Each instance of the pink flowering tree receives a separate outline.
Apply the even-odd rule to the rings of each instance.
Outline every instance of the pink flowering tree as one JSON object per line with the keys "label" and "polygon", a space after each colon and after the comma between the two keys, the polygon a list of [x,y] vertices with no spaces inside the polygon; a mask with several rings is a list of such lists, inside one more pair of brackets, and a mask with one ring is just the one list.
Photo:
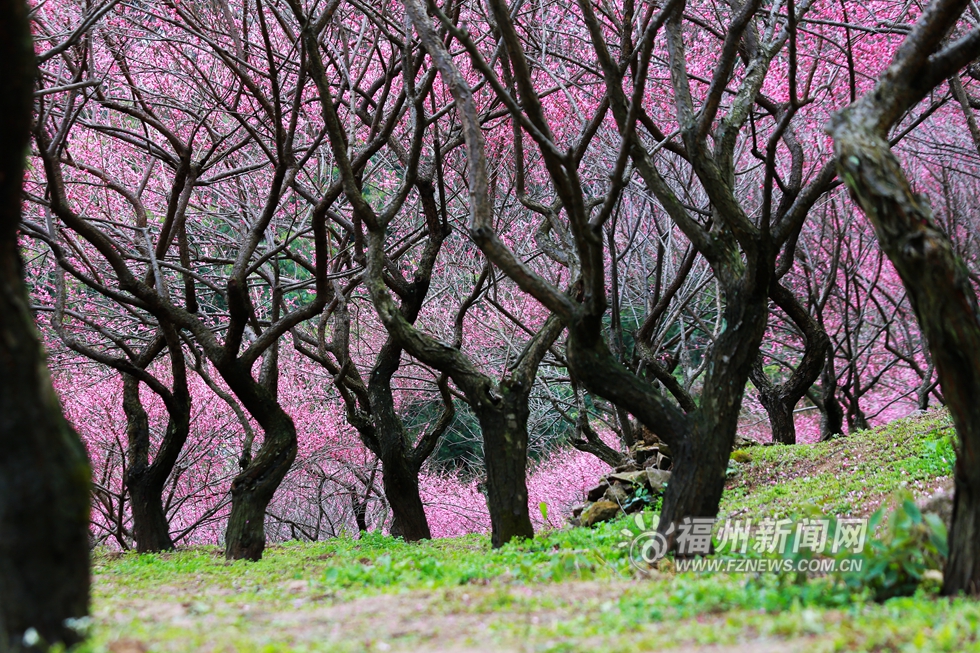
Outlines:
{"label": "pink flowering tree", "polygon": [[[715,516],[723,487],[724,471],[735,435],[743,391],[766,329],[770,289],[780,280],[776,270],[792,264],[797,235],[811,206],[832,186],[834,173],[832,162],[813,151],[814,173],[804,176],[805,153],[795,135],[816,89],[809,74],[801,84],[796,25],[812,7],[808,2],[789,7],[789,18],[757,13],[752,2],[731,13],[717,29],[686,17],[702,8],[676,3],[634,15],[631,5],[612,22],[597,14],[589,2],[561,9],[563,26],[575,25],[581,40],[577,60],[589,61],[603,94],[592,103],[593,110],[572,132],[548,117],[542,94],[550,77],[541,60],[528,53],[538,46],[529,38],[542,17],[514,15],[503,1],[487,3],[507,57],[491,57],[453,15],[429,6],[439,24],[464,46],[465,56],[454,57],[437,36],[425,7],[413,1],[407,4],[415,29],[453,94],[466,139],[471,210],[470,233],[491,261],[568,325],[567,360],[572,373],[591,390],[628,410],[671,446],[675,469],[665,495],[661,528],[670,538],[682,517]],[[608,223],[632,173],[639,178],[712,269],[724,294],[723,325],[708,354],[707,373],[698,405],[685,407],[668,401],[650,381],[619,364],[602,334],[602,317],[608,306],[602,228]],[[581,282],[581,291],[571,297],[518,259],[496,232],[488,192],[489,162],[473,86],[462,70],[474,69],[507,111],[515,129],[532,139],[575,248]],[[587,176],[581,161],[608,115],[615,126],[611,181],[600,183]],[[688,170],[703,194],[705,208],[692,211],[654,158],[663,151]],[[736,155],[740,142],[759,154],[765,166],[760,193],[742,194],[735,171],[751,162]],[[669,83],[654,86],[651,62],[661,28],[665,28]],[[651,93],[665,93],[671,102],[663,109],[672,117],[661,125],[644,110],[648,81]],[[718,39],[711,56],[700,59],[687,45]],[[807,62],[805,70],[819,70],[823,60]],[[770,99],[778,79],[783,91]]]}
{"label": "pink flowering tree", "polygon": [[[290,187],[315,136],[301,119],[306,78],[301,70],[281,72],[275,64],[277,48],[288,47],[284,34],[255,7],[256,31],[243,35],[216,7],[214,17],[225,31],[216,39],[201,25],[202,16],[175,3],[124,8],[46,62],[34,133],[36,172],[32,192],[43,201],[37,233],[68,233],[73,247],[58,257],[58,264],[73,279],[149,321],[154,329],[175,334],[201,353],[265,434],[254,456],[249,441],[243,449],[242,469],[232,483],[232,505],[225,541],[227,557],[257,559],[265,546],[264,511],[296,455],[296,427],[278,401],[278,343],[284,332],[320,312],[330,296],[325,210],[298,215]],[[37,16],[40,42],[71,14],[51,7]],[[284,269],[290,244],[308,253],[312,269]],[[249,51],[262,52],[255,65],[240,66],[247,38]],[[131,31],[129,26],[154,27],[152,39]],[[167,346],[175,360],[180,351],[175,340]]]}
{"label": "pink flowering tree", "polygon": [[944,574],[944,594],[980,594],[980,522],[980,409],[976,400],[980,367],[980,313],[975,290],[965,265],[952,246],[948,235],[936,225],[928,202],[913,190],[887,140],[889,132],[901,122],[902,116],[936,87],[980,55],[980,28],[959,24],[968,3],[955,0],[930,2],[873,88],[835,116],[828,128],[834,140],[839,173],[854,198],[874,226],[877,238],[902,279],[925,335],[960,440],[955,469],[956,490],[947,567]]}

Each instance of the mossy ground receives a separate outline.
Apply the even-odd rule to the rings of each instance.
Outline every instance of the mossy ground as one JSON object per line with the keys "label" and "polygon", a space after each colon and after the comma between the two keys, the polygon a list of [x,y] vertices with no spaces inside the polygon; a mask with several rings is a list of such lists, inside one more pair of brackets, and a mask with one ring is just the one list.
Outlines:
{"label": "mossy ground", "polygon": [[[629,564],[624,530],[637,528],[630,518],[594,528],[548,531],[531,540],[492,551],[485,535],[410,544],[371,533],[363,538],[271,546],[260,563],[225,562],[217,549],[202,548],[161,555],[95,554],[94,625],[88,651],[122,653],[146,651],[233,651],[265,653],[312,651],[631,651],[672,649],[682,651],[980,651],[980,602],[941,599],[922,587],[915,596],[877,604],[850,593],[831,577],[799,583],[775,575],[673,574],[670,569],[639,571]],[[923,494],[946,482],[952,459],[949,423],[942,414],[929,414],[830,443],[792,447],[754,447],[733,466],[722,512],[763,517],[811,512],[867,514],[901,486]]]}

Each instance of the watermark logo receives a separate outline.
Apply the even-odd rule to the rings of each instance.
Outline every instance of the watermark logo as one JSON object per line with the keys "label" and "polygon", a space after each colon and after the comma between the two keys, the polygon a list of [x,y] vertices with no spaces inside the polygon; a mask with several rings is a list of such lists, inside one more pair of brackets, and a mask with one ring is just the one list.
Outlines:
{"label": "watermark logo", "polygon": [[821,575],[836,573],[860,572],[863,566],[864,559],[854,558],[845,558],[841,559],[825,558],[800,559],[778,558],[755,559],[749,558],[698,558],[679,558],[674,561],[675,571],[680,572],[711,573],[805,573]]}
{"label": "watermark logo", "polygon": [[627,528],[622,529],[620,533],[623,538],[618,544],[618,548],[628,548],[630,561],[636,568],[645,569],[652,566],[667,554],[667,539],[664,534],[657,532],[658,517],[654,516],[650,522],[646,522],[642,513],[637,513],[633,519],[639,533]]}
{"label": "watermark logo", "polygon": [[[631,564],[640,569],[648,569],[667,554],[668,536],[675,533],[676,569],[680,571],[741,573],[784,572],[827,573],[860,571],[862,560],[805,557],[848,553],[857,554],[863,551],[868,531],[868,520],[864,518],[810,519],[726,519],[722,524],[713,518],[685,518],[679,522],[670,524],[663,534],[658,531],[658,518],[648,524],[641,513],[633,518],[638,531],[623,529],[619,548],[628,548]],[[780,559],[763,558],[723,557],[727,554],[743,556],[751,553],[759,555],[779,555]],[[714,552],[714,558],[704,558]]]}

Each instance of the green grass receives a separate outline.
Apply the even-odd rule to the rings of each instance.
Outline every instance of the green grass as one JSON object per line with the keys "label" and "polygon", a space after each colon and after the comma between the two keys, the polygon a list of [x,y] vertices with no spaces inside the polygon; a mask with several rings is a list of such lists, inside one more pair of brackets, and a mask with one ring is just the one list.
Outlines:
{"label": "green grass", "polygon": [[[643,572],[630,566],[625,545],[638,529],[631,517],[593,528],[553,530],[494,551],[485,536],[470,536],[413,544],[375,534],[361,538],[270,546],[259,563],[225,562],[216,548],[201,548],[158,555],[96,553],[94,561],[94,628],[85,652],[196,651],[278,652],[408,650],[621,651],[745,644],[749,650],[886,651],[980,651],[980,603],[966,600],[943,600],[921,587],[915,596],[874,603],[833,577],[804,581],[779,575],[673,574],[668,566]],[[926,491],[950,473],[952,454],[948,421],[940,414],[929,414],[834,442],[807,446],[750,448],[748,462],[735,464],[722,512],[759,517],[808,513],[816,507],[826,512],[866,514],[899,488]]]}
{"label": "green grass", "polygon": [[900,488],[925,493],[940,484],[939,480],[951,474],[955,455],[953,447],[954,432],[947,414],[943,411],[896,421],[881,427],[829,442],[809,445],[752,447],[743,451],[752,457],[748,463],[732,463],[734,474],[722,501],[722,514],[745,514],[779,516],[801,512],[814,508],[826,514],[843,515],[868,515],[878,508],[881,502]]}

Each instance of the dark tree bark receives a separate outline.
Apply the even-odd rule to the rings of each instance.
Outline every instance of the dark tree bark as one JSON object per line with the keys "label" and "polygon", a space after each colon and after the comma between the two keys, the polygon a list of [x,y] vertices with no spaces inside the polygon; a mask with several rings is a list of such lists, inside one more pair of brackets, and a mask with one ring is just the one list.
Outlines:
{"label": "dark tree bark", "polygon": [[783,444],[796,444],[796,433],[794,415],[795,406],[811,387],[821,372],[829,344],[829,338],[817,322],[788,290],[775,280],[769,294],[802,332],[805,343],[804,355],[798,366],[783,384],[774,384],[763,370],[761,356],[751,368],[750,378],[759,391],[760,401],[768,414],[772,432],[773,441]]}
{"label": "dark tree bark", "polygon": [[843,434],[844,412],[837,397],[837,377],[833,357],[833,352],[830,351],[821,374],[822,383],[821,392],[821,441],[826,441],[839,436]]}
{"label": "dark tree bark", "polygon": [[265,533],[264,528],[265,512],[276,491],[295,459],[298,449],[295,425],[270,391],[254,380],[248,368],[238,359],[219,366],[222,376],[246,409],[263,428],[264,438],[259,450],[231,484],[232,506],[225,538],[225,554],[228,559],[260,560],[265,547]]}
{"label": "dark tree bark", "polygon": [[507,379],[498,385],[499,396],[494,404],[483,402],[472,405],[481,425],[487,480],[487,499],[491,520],[492,546],[498,547],[514,538],[532,538],[534,534],[529,514],[526,478],[528,436],[527,425],[530,412],[528,402],[531,386],[518,379]]}
{"label": "dark tree bark", "polygon": [[33,647],[24,645],[24,633],[33,628],[44,643],[74,644],[82,638],[65,620],[87,616],[90,584],[88,543],[90,473],[83,445],[63,416],[50,380],[23,279],[17,237],[21,206],[21,186],[31,120],[34,54],[25,4],[19,0],[1,0],[0,5],[0,59],[5,66],[0,78],[0,223],[0,453],[0,651],[42,650],[44,644]]}
{"label": "dark tree bark", "polygon": [[[579,415],[575,423],[575,429],[576,437],[571,440],[571,444],[576,449],[593,455],[614,468],[624,465],[630,460],[630,456],[614,449],[605,443],[592,427],[589,421],[588,411],[580,400],[579,409]],[[619,422],[627,428],[631,427],[626,417]],[[636,441],[633,437],[628,438],[624,437],[622,441]]]}
{"label": "dark tree bark", "polygon": [[760,360],[752,368],[751,378],[759,393],[759,400],[768,415],[773,443],[796,445],[796,433],[794,417],[795,402],[781,391],[781,384],[773,384],[763,369]]}
{"label": "dark tree bark", "polygon": [[355,521],[359,533],[366,533],[368,529],[367,520],[367,502],[361,499],[361,498],[356,491],[351,491],[352,508],[354,513]]}
{"label": "dark tree bark", "polygon": [[382,478],[385,495],[392,510],[393,519],[390,534],[412,541],[432,538],[419,491],[419,474],[422,466],[433,450],[438,439],[450,424],[454,416],[453,402],[443,379],[442,386],[445,409],[433,427],[421,436],[417,444],[412,441],[395,409],[391,381],[400,364],[402,349],[390,337],[379,354],[368,385],[368,395],[373,417],[373,430],[367,441],[382,463]]}
{"label": "dark tree bark", "polygon": [[171,355],[174,388],[172,392],[161,393],[169,416],[167,426],[153,460],[149,460],[150,438],[148,418],[139,396],[139,380],[124,374],[124,410],[127,416],[128,465],[125,480],[130,496],[135,544],[138,552],[155,552],[175,549],[162,500],[164,487],[176,464],[190,431],[190,414],[191,400],[187,382],[183,353],[178,339],[172,336],[170,345],[177,348]]}
{"label": "dark tree bark", "polygon": [[169,524],[164,513],[162,498],[162,481],[159,486],[159,491],[154,491],[156,484],[146,468],[146,464],[135,463],[148,454],[150,435],[148,415],[140,400],[139,393],[139,380],[127,375],[123,379],[124,392],[123,406],[127,419],[127,436],[129,464],[126,470],[125,484],[129,492],[133,518],[133,528],[136,550],[140,552],[165,551],[175,549],[169,533]]}
{"label": "dark tree bark", "polygon": [[980,308],[965,265],[956,253],[948,236],[937,226],[926,198],[915,193],[886,139],[888,130],[930,90],[980,55],[980,30],[975,30],[940,50],[940,45],[969,3],[960,0],[937,0],[929,4],[872,91],[835,116],[828,130],[834,139],[839,175],[874,227],[882,248],[900,275],[925,336],[960,440],[954,472],[956,491],[943,593],[950,596],[962,592],[980,595],[980,401]]}

